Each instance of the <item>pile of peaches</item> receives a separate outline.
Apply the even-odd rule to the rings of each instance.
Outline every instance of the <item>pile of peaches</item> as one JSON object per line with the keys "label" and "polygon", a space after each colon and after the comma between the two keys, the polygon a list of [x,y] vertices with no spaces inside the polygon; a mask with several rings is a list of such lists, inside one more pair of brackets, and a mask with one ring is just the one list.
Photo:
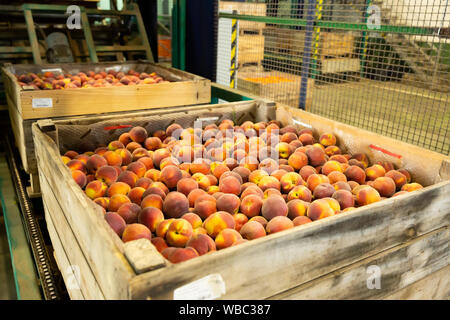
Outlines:
{"label": "pile of peaches", "polygon": [[316,138],[309,128],[298,129],[292,125],[282,127],[278,121],[261,122],[255,123],[248,121],[239,126],[226,118],[219,125],[211,124],[198,128],[185,128],[175,123],[163,130],[154,131],[149,135],[146,129],[139,126],[133,127],[106,146],[100,146],[96,150],[80,154],[75,151],[68,151],[61,158],[71,171],[72,177],[90,199],[103,209],[106,221],[124,242],[144,238],[149,239],[163,256],[173,263],[179,262],[309,223],[376,202],[422,188],[420,184],[412,182],[410,173],[404,169],[396,170],[391,162],[379,162],[371,165],[365,154],[347,154],[336,145],[336,137],[330,132]]}
{"label": "pile of peaches", "polygon": [[110,70],[108,72],[102,71],[97,73],[93,71],[83,72],[79,72],[73,75],[68,73],[61,73],[57,74],[50,71],[38,74],[32,73],[28,73],[20,75],[16,75],[19,85],[28,89],[39,90],[65,89],[76,88],[102,87],[134,85],[145,84],[166,83],[170,81],[166,81],[161,76],[154,72],[149,74],[144,72],[140,73],[130,69],[127,73]]}

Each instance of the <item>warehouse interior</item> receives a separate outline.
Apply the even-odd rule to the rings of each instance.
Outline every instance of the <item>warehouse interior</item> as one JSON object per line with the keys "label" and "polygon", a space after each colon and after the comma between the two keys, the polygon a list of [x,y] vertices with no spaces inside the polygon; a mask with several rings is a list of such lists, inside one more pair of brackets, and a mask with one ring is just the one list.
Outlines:
{"label": "warehouse interior", "polygon": [[[444,0],[111,0],[0,1],[0,202],[0,300],[209,300],[213,299],[288,300],[448,300],[450,296],[450,71],[450,4]],[[232,274],[237,270],[242,273],[242,284]]]}

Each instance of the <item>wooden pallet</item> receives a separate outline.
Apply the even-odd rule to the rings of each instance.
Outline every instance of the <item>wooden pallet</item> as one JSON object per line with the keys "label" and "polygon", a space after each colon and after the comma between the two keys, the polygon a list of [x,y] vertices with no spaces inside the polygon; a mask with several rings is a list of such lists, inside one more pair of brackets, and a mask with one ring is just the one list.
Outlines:
{"label": "wooden pallet", "polygon": [[[449,293],[448,286],[435,286],[435,280],[429,283],[421,281],[447,268],[449,264],[450,180],[450,161],[448,157],[366,131],[282,105],[257,101],[247,101],[218,105],[195,106],[152,111],[126,112],[115,115],[96,115],[33,123],[32,128],[42,186],[42,194],[50,237],[54,245],[56,257],[72,299],[172,299],[193,282],[207,277],[215,279],[224,289],[219,299],[306,299],[317,298],[336,299],[385,298],[400,296],[405,299],[413,296],[419,285],[424,292],[434,292],[433,299],[447,299]],[[362,152],[367,154],[371,161],[386,160],[387,156],[371,149],[369,144],[376,144],[402,155],[402,159],[390,159],[411,171],[414,180],[424,185],[424,189],[382,201],[347,212],[219,251],[174,265],[162,258],[148,240],[143,239],[123,244],[104,219],[102,210],[89,199],[71,177],[70,170],[62,163],[56,140],[72,147],[78,137],[68,134],[77,131],[77,127],[90,128],[90,134],[80,140],[87,139],[106,124],[123,123],[146,126],[152,130],[158,130],[175,121],[183,125],[190,125],[199,117],[233,118],[238,124],[251,118],[255,121],[277,119],[285,125],[297,123],[313,127],[316,135],[331,131],[339,137],[340,147],[350,153]],[[380,289],[370,289],[367,285],[367,268],[373,265],[380,267]],[[206,284],[197,294],[208,293],[212,288]],[[75,277],[70,266],[76,266],[79,271]],[[449,282],[448,272],[442,281]]]}
{"label": "wooden pallet", "polygon": [[[33,194],[39,194],[37,168],[31,132],[31,124],[37,119],[123,111],[148,109],[182,105],[210,103],[211,97],[210,80],[176,69],[143,61],[131,61],[124,63],[115,62],[87,63],[78,63],[57,65],[6,65],[1,69],[8,103],[9,114],[16,143],[21,157],[24,170],[31,175]],[[73,72],[93,70],[97,72],[109,68],[116,68],[127,71],[133,69],[139,72],[156,72],[165,78],[175,82],[158,84],[115,87],[91,88],[60,90],[40,90],[28,91],[22,90],[14,75],[29,72],[39,73],[43,69],[61,67],[64,72]],[[37,99],[51,99],[53,107],[43,108],[33,108],[33,102]]]}

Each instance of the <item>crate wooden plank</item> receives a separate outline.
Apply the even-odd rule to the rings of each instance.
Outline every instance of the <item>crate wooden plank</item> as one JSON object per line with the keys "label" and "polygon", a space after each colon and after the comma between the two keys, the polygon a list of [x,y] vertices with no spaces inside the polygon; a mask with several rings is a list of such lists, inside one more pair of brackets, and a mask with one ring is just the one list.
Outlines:
{"label": "crate wooden plank", "polygon": [[68,223],[81,247],[104,294],[106,299],[126,299],[128,295],[127,282],[133,277],[135,273],[123,254],[124,250],[122,242],[109,226],[103,217],[103,213],[99,207],[87,198],[84,193],[80,192],[79,187],[72,178],[70,173],[60,160],[60,156],[55,144],[49,137],[41,132],[34,123],[33,133],[36,154],[41,176],[45,176],[50,187],[58,201]]}
{"label": "crate wooden plank", "polygon": [[330,57],[349,56],[353,55],[354,47],[354,37],[352,34],[344,33],[323,32],[320,36],[321,45],[320,48],[320,53],[322,58]]}
{"label": "crate wooden plank", "polygon": [[330,58],[328,59],[324,59],[320,60],[321,67],[320,70],[323,74],[333,73],[348,72],[360,72],[360,59],[356,58]]}
{"label": "crate wooden plank", "polygon": [[[444,268],[449,264],[450,254],[449,244],[450,240],[450,232],[447,226],[411,240],[375,255],[343,268],[300,286],[271,297],[269,299],[309,300],[320,299],[378,299],[407,287],[413,284],[427,276]],[[376,274],[370,268],[376,267],[379,272],[379,287],[369,287],[368,284],[375,284],[370,276]],[[435,296],[435,298],[445,298],[445,296]],[[411,297],[405,296],[406,299]]]}
{"label": "crate wooden plank", "polygon": [[257,63],[261,62],[264,58],[264,36],[260,35],[253,35],[245,34],[238,37],[238,51],[237,60],[239,65],[247,63],[253,63],[257,62]]}

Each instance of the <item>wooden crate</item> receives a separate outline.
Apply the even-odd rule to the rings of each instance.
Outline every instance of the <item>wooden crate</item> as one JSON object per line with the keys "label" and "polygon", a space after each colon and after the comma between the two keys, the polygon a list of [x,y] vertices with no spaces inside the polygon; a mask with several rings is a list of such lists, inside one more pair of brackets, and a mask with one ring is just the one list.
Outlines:
{"label": "wooden crate", "polygon": [[320,34],[320,54],[322,59],[328,58],[343,57],[351,57],[354,51],[354,36],[350,34],[346,33],[339,33],[325,32]]}
{"label": "wooden crate", "polygon": [[[223,1],[219,1],[219,10],[233,11],[236,10],[238,14],[245,15],[262,16],[266,15],[266,3],[249,3],[241,2]],[[261,35],[262,30],[265,26],[265,22],[255,22],[249,21],[239,20],[239,28],[241,35],[247,31],[257,30]]]}
{"label": "wooden crate", "polygon": [[[237,77],[237,88],[243,91],[252,93],[257,96],[263,97],[292,107],[298,107],[299,103],[300,90],[301,86],[301,77],[296,75],[291,74],[278,71],[263,71],[259,69],[248,68],[238,72]],[[309,78],[307,82],[307,88],[306,107],[309,108],[311,106],[314,87],[314,79]]]}
{"label": "wooden crate", "polygon": [[[182,294],[192,288],[194,280],[202,282],[188,299],[220,290],[219,299],[300,299],[323,298],[334,299],[401,298],[418,297],[416,291],[434,293],[433,299],[444,299],[449,297],[449,276],[448,269],[450,254],[449,246],[450,198],[450,158],[443,155],[279,104],[247,101],[218,105],[197,106],[140,112],[128,112],[117,115],[83,116],[65,120],[39,121],[32,126],[48,228],[57,260],[71,297],[77,299],[168,299],[186,297]],[[123,244],[104,219],[102,210],[89,199],[73,180],[69,170],[61,161],[60,153],[75,146],[77,139],[82,142],[117,138],[123,129],[104,135],[104,126],[123,124],[141,125],[152,131],[164,128],[174,122],[191,126],[198,117],[218,119],[231,118],[237,123],[252,119],[256,121],[277,119],[284,124],[295,124],[313,127],[316,135],[331,131],[339,138],[339,146],[350,153],[365,152],[372,161],[391,160],[411,171],[414,180],[425,185],[424,189],[382,201],[334,216],[176,264],[163,259],[148,240],[143,239]],[[368,267],[374,265],[381,269],[381,288],[368,289]],[[400,161],[370,148],[372,143],[403,156]],[[436,275],[444,274],[437,285]]]}
{"label": "wooden crate", "polygon": [[238,52],[237,57],[238,65],[242,66],[243,64],[254,63],[260,64],[264,57],[264,36],[260,35],[252,35],[247,34],[243,35],[238,35]]}
{"label": "wooden crate", "polygon": [[[147,109],[195,104],[210,103],[211,97],[210,80],[176,69],[144,61],[132,61],[123,63],[118,62],[84,63],[79,63],[56,65],[13,65],[9,64],[2,67],[3,80],[7,97],[9,113],[15,138],[21,157],[24,169],[27,173],[37,175],[37,170],[31,134],[31,125],[36,119],[122,111]],[[39,73],[43,69],[53,69],[60,68],[66,73],[74,73],[91,70],[98,72],[112,68],[126,72],[131,69],[141,72],[156,72],[166,79],[175,82],[157,84],[114,87],[71,89],[65,90],[38,90],[30,91],[22,90],[16,79],[15,74],[21,74],[27,72]],[[33,108],[33,102],[37,99],[51,99],[53,107],[43,108]]]}

